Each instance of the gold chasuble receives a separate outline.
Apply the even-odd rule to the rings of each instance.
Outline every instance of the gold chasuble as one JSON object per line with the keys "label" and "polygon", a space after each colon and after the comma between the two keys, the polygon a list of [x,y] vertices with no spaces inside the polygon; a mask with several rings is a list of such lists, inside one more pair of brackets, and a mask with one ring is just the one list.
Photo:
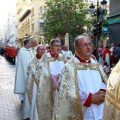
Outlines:
{"label": "gold chasuble", "polygon": [[[38,90],[36,104],[39,117],[39,120],[52,120],[53,116],[54,102],[54,98],[53,94],[55,90],[54,88],[53,90],[52,79],[50,73],[50,62],[61,61],[65,62],[65,60],[64,55],[60,53],[58,58],[57,56],[56,58],[54,57],[48,56],[49,53],[46,52],[42,57],[37,68],[36,76],[37,78]],[[56,66],[55,70],[59,69]]]}
{"label": "gold chasuble", "polygon": [[39,61],[39,59],[34,58],[29,65],[28,68],[27,75],[28,73],[28,79],[26,80],[28,80],[26,92],[28,93],[28,97],[31,105],[32,96],[32,93],[33,83],[35,80],[35,74],[37,65]]}
{"label": "gold chasuble", "polygon": [[39,61],[39,59],[33,58],[31,62],[29,63],[27,71],[27,85],[26,90],[25,97],[23,105],[23,119],[31,118],[30,117],[32,109],[35,109],[33,108],[34,106],[32,104],[32,97],[34,97],[33,94],[33,90],[35,79],[35,75],[37,64]]}
{"label": "gold chasuble", "polygon": [[120,120],[120,60],[118,63],[113,69],[109,77],[107,87],[105,102],[104,111],[103,120]]}
{"label": "gold chasuble", "polygon": [[59,80],[59,90],[58,101],[56,110],[56,114],[54,114],[54,120],[83,120],[84,118],[82,112],[82,106],[80,101],[80,97],[78,88],[77,71],[80,70],[87,70],[88,67],[90,70],[94,70],[99,72],[101,76],[103,81],[106,83],[107,79],[107,77],[104,71],[103,70],[101,65],[96,61],[96,64],[91,63],[87,64],[85,63],[75,62],[74,59],[75,57],[72,58],[72,59],[67,62],[63,70],[60,75]]}

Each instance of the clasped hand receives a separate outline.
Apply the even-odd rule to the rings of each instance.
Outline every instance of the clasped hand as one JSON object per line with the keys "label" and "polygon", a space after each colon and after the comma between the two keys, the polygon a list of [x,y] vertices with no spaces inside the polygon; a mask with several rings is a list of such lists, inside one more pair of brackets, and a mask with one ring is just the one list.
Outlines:
{"label": "clasped hand", "polygon": [[105,92],[103,91],[98,91],[97,93],[93,94],[92,93],[91,103],[99,105],[103,102],[104,102],[105,96]]}

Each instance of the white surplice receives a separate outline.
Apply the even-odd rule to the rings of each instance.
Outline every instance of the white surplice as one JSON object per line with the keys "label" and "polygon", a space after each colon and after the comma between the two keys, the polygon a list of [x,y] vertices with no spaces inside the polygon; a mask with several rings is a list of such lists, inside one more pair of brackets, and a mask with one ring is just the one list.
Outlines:
{"label": "white surplice", "polygon": [[[104,103],[100,104],[101,105],[91,104],[90,107],[85,107],[84,104],[89,94],[90,93],[94,94],[100,90],[101,89],[102,89],[106,90],[106,86],[103,82],[100,74],[99,71],[94,70],[90,70],[88,67],[87,70],[77,70],[78,85],[80,96],[80,97],[82,108],[84,120],[102,120],[103,111]],[[98,63],[93,59],[90,59],[91,63],[96,64]],[[74,58],[75,62],[79,62],[79,61],[76,57]]]}
{"label": "white surplice", "polygon": [[[49,62],[50,71],[50,75],[51,75],[53,82],[52,80],[53,85],[53,89],[55,89],[56,86],[58,85],[58,79],[61,72],[64,66],[64,61],[59,61],[57,60],[53,62]],[[54,90],[54,91],[53,95],[54,99],[54,109],[56,108],[57,98],[56,100],[58,91],[56,90]],[[49,57],[49,54],[48,55]]]}

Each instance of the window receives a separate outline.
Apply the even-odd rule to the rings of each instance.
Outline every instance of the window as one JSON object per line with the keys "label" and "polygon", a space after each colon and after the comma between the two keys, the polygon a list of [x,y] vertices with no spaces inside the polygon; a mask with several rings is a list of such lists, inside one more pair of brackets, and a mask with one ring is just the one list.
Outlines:
{"label": "window", "polygon": [[40,30],[44,30],[44,23],[40,23]]}
{"label": "window", "polygon": [[40,7],[40,12],[42,15],[42,7]]}
{"label": "window", "polygon": [[30,25],[32,26],[32,32],[34,32],[34,24]]}
{"label": "window", "polygon": [[34,8],[32,8],[31,15],[32,16],[34,16]]}
{"label": "window", "polygon": [[88,0],[85,0],[85,2],[88,2]]}
{"label": "window", "polygon": [[45,14],[47,10],[45,9],[47,8],[44,8],[44,12]]}

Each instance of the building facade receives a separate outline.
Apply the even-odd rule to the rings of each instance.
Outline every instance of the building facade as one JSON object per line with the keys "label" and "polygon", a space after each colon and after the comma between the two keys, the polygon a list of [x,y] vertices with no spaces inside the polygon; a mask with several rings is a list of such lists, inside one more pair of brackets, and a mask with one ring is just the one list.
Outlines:
{"label": "building facade", "polygon": [[[94,3],[92,4],[97,3],[97,1],[100,2],[104,0],[83,0],[83,2],[88,3]],[[109,5],[109,0],[105,0],[107,1],[107,5]]]}
{"label": "building facade", "polygon": [[120,0],[110,0],[110,16],[108,17],[109,31],[109,44],[113,43],[117,43],[118,44],[119,43],[120,45],[120,33],[119,35],[120,27]]}
{"label": "building facade", "polygon": [[45,3],[47,1],[43,0],[18,0],[16,5],[17,13],[17,22],[18,26],[17,37],[20,42],[20,43],[23,47],[23,42],[25,38],[26,34],[29,37],[33,37],[38,41],[40,41],[41,37],[44,36],[44,23],[46,10]]}
{"label": "building facade", "polygon": [[8,18],[7,23],[4,27],[3,31],[4,35],[4,38],[3,36],[6,45],[8,45],[8,44],[12,46],[16,46],[17,30],[17,26],[16,19],[16,15],[14,14],[8,14]]}

